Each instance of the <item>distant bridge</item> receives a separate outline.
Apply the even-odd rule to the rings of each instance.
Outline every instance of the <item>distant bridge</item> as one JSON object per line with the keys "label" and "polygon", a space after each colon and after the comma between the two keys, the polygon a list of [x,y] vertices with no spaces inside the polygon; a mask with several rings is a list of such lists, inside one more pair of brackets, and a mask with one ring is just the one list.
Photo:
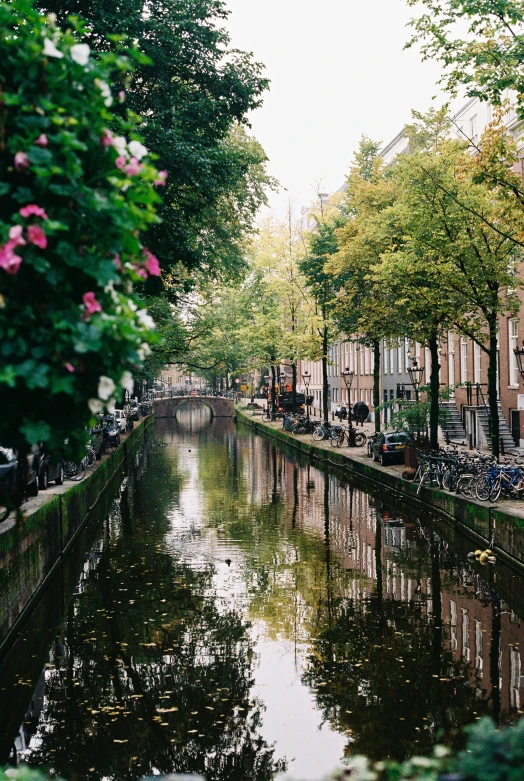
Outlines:
{"label": "distant bridge", "polygon": [[234,417],[234,403],[232,399],[220,397],[206,396],[176,396],[172,398],[155,399],[154,408],[155,416],[159,418],[174,418],[179,408],[185,406],[192,406],[203,405],[209,408],[213,417],[224,418],[230,418]]}

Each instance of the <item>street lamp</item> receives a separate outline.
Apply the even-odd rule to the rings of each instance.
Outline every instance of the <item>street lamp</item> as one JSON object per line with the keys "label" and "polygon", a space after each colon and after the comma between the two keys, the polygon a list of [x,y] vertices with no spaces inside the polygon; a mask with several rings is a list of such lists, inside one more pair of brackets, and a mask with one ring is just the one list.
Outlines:
{"label": "street lamp", "polygon": [[310,373],[306,370],[302,375],[302,379],[306,390],[306,400],[307,416],[308,421],[310,417],[310,406],[308,402],[308,394],[311,377]]}
{"label": "street lamp", "polygon": [[523,380],[524,378],[524,341],[522,347],[514,349],[514,354],[517,362],[518,370]]}
{"label": "street lamp", "polygon": [[415,359],[412,360],[412,366],[407,368],[407,371],[410,377],[411,383],[414,389],[416,402],[417,404],[419,401],[419,388],[421,384],[422,376],[424,369],[418,365],[418,361]]}
{"label": "street lamp", "polygon": [[[422,378],[423,368],[418,366],[418,362],[416,358],[412,362],[412,366],[407,368],[407,371],[410,377],[411,383],[414,389],[415,395],[415,401],[418,406],[419,400],[419,389]],[[417,415],[417,438],[420,442],[420,411],[417,405],[416,417]]]}
{"label": "street lamp", "polygon": [[350,371],[347,366],[344,371],[341,372],[345,385],[347,391],[348,407],[348,424],[349,428],[352,428],[352,407],[350,397],[350,392],[352,384],[354,377],[354,372]]}

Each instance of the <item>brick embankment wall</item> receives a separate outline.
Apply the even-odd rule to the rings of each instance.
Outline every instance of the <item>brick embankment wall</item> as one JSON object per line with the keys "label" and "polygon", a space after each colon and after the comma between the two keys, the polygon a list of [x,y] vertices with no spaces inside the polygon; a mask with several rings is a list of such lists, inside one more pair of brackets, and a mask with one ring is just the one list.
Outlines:
{"label": "brick embankment wall", "polygon": [[417,509],[432,513],[469,537],[477,547],[488,548],[494,535],[494,552],[520,571],[524,573],[524,508],[506,507],[502,501],[496,507],[437,489],[424,487],[418,496],[417,485],[402,478],[400,469],[393,467],[383,467],[364,456],[353,455],[350,449],[338,450],[322,443],[316,444],[309,438],[301,438],[288,433],[273,424],[266,423],[237,408],[235,421],[247,424],[257,432],[271,437],[280,443],[288,445],[322,463],[344,469],[345,473],[398,499]]}
{"label": "brick embankment wall", "polygon": [[113,498],[112,484],[117,485],[129,468],[133,465],[137,452],[143,449],[145,439],[154,421],[153,415],[141,421],[125,439],[115,452],[107,456],[81,481],[77,483],[66,481],[63,486],[49,489],[23,506],[24,518],[18,524],[12,517],[0,524],[0,658],[4,655],[18,629],[34,607],[36,602],[95,509]]}

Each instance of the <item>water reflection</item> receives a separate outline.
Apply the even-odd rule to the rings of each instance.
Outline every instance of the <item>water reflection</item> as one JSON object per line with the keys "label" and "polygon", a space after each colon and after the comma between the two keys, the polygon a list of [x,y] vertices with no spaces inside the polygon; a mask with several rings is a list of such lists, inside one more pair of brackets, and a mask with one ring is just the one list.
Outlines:
{"label": "water reflection", "polygon": [[209,420],[207,409],[183,408],[177,421],[159,420],[149,465],[135,492],[122,493],[90,550],[76,593],[70,598],[44,672],[33,681],[33,710],[19,748],[32,764],[51,764],[60,772],[74,772],[77,778],[133,778],[158,771],[200,772],[210,779],[269,779],[286,769],[296,778],[318,779],[354,751],[377,757],[399,757],[429,749],[442,729],[451,740],[456,727],[488,713],[505,722],[519,717],[523,693],[520,647],[524,632],[513,597],[522,587],[514,578],[504,593],[492,572],[470,565],[445,534],[339,478],[300,462],[226,420]]}

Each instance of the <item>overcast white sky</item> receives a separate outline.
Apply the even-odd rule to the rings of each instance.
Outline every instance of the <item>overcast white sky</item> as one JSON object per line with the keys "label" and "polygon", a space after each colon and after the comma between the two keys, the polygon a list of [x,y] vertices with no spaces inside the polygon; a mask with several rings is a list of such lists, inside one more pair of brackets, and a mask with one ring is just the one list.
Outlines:
{"label": "overcast white sky", "polygon": [[362,133],[384,143],[391,140],[411,117],[411,109],[427,110],[438,90],[439,67],[433,63],[422,63],[417,50],[402,51],[410,32],[405,26],[412,13],[403,0],[226,0],[232,12],[228,23],[234,47],[253,52],[257,60],[264,63],[271,85],[263,106],[251,116],[253,133],[263,145],[270,160],[270,171],[287,190],[270,200],[275,211],[283,215],[290,197],[296,211],[310,203],[318,191],[332,192],[342,185],[355,149]]}

